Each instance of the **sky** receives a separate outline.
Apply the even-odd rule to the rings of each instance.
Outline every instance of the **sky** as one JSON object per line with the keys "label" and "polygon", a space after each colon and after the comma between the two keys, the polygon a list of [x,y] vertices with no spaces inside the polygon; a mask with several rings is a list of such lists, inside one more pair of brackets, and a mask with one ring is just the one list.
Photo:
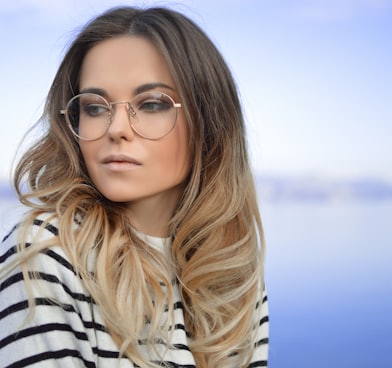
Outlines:
{"label": "sky", "polygon": [[228,63],[236,80],[244,107],[251,160],[256,174],[287,176],[312,176],[338,179],[369,178],[392,181],[392,25],[392,0],[204,0],[158,1],[30,0],[21,0],[10,2],[0,1],[0,40],[1,46],[0,69],[0,100],[2,105],[0,144],[0,179],[7,179],[18,147],[24,134],[40,116],[48,89],[67,46],[80,28],[91,18],[110,7],[123,4],[140,6],[161,5],[176,9],[192,18],[204,29],[218,47]]}

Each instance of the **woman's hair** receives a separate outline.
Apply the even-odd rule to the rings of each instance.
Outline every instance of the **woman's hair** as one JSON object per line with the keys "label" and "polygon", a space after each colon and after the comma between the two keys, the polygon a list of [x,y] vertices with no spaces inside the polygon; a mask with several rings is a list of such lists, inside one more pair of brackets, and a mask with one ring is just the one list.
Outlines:
{"label": "woman's hair", "polygon": [[[107,327],[124,354],[139,366],[155,366],[145,361],[137,347],[146,319],[150,320],[148,341],[152,346],[155,337],[169,338],[161,326],[162,312],[174,293],[168,270],[174,268],[184,307],[186,329],[190,336],[190,347],[199,367],[223,367],[229,356],[237,356],[240,366],[247,365],[253,352],[256,318],[256,303],[263,285],[263,235],[255,191],[247,154],[244,123],[238,93],[229,69],[217,49],[199,27],[186,17],[174,11],[162,8],[138,9],[127,7],[109,10],[86,25],[69,47],[51,86],[40,123],[47,124],[44,136],[24,154],[16,168],[14,183],[21,201],[34,209],[25,220],[27,226],[38,214],[50,212],[59,220],[59,238],[55,240],[64,248],[92,296],[100,307]],[[70,131],[60,110],[64,109],[69,99],[78,93],[81,65],[87,52],[99,42],[122,35],[143,37],[151,42],[164,56],[174,79],[190,131],[190,149],[193,164],[182,196],[168,228],[174,236],[171,250],[172,264],[166,264],[160,255],[136,237],[125,215],[125,204],[111,202],[101,195],[90,180],[77,141]],[[88,269],[88,260],[93,251],[97,257],[93,271]],[[24,248],[21,241],[20,248],[30,258],[34,247]]]}

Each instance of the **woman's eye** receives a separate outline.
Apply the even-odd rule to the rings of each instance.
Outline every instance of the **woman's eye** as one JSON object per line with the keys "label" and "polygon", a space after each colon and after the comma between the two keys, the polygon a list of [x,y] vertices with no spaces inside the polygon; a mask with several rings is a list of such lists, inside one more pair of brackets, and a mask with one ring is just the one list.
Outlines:
{"label": "woman's eye", "polygon": [[108,112],[108,107],[104,105],[98,104],[88,104],[83,107],[83,112],[84,110],[85,114],[91,117],[94,117],[99,116]]}
{"label": "woman's eye", "polygon": [[165,101],[159,100],[146,100],[148,101],[144,101],[138,106],[138,110],[145,112],[153,112],[151,113],[165,111],[169,109],[170,109],[171,105]]}

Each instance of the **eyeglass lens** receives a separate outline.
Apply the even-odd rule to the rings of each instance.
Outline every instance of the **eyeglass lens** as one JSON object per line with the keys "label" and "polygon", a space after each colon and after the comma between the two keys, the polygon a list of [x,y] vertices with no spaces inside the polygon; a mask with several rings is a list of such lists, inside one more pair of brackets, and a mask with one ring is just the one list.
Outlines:
{"label": "eyeglass lens", "polygon": [[71,129],[75,135],[82,139],[89,140],[97,139],[105,135],[110,125],[113,121],[116,110],[120,106],[114,106],[122,104],[127,108],[130,124],[133,130],[139,135],[148,139],[158,139],[168,134],[173,128],[176,121],[177,111],[175,103],[170,96],[160,92],[146,92],[138,95],[128,102],[109,102],[100,95],[91,93],[83,93],[72,98],[69,102],[66,111],[66,116]]}

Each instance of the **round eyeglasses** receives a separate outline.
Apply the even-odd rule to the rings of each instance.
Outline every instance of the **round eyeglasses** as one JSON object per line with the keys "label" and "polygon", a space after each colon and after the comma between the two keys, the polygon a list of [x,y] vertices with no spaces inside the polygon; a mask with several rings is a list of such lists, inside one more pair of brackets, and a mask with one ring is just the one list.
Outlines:
{"label": "round eyeglasses", "polygon": [[177,115],[177,108],[181,107],[181,103],[175,103],[171,97],[164,93],[155,91],[141,93],[137,95],[130,101],[126,101],[108,102],[105,98],[100,95],[92,93],[84,93],[77,95],[70,99],[65,109],[60,111],[65,116],[69,127],[74,135],[80,139],[85,140],[95,140],[100,138],[106,134],[112,122],[115,111],[114,106],[121,104],[126,105],[130,125],[136,134],[146,139],[155,140],[162,138],[171,132],[176,123]]}

